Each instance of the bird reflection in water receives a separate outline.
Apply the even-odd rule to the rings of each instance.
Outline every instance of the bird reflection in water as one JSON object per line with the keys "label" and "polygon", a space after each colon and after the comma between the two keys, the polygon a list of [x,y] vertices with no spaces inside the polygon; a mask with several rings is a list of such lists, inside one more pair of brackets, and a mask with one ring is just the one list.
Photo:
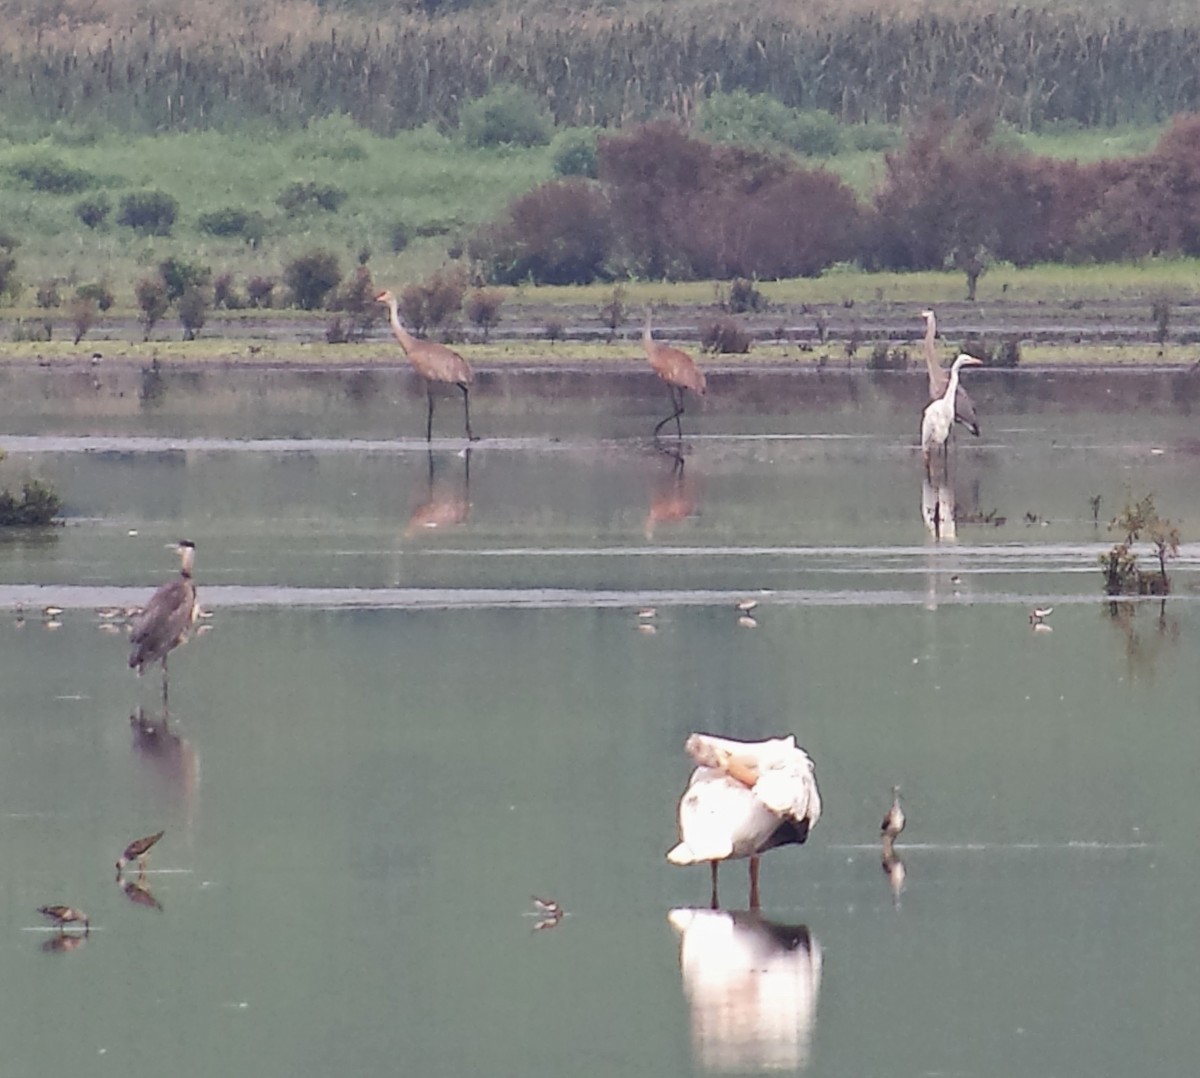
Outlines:
{"label": "bird reflection in water", "polygon": [[923,473],[921,506],[924,523],[931,536],[938,541],[956,539],[956,500],[949,467],[937,462],[929,472]]}
{"label": "bird reflection in water", "polygon": [[162,912],[162,906],[141,876],[130,880],[120,873],[117,878],[117,883],[125,896],[133,904],[153,909]]}
{"label": "bird reflection in water", "polygon": [[40,950],[45,953],[69,953],[78,948],[83,947],[90,937],[84,934],[69,934],[59,933],[48,938],[40,943]]}
{"label": "bird reflection in water", "polygon": [[461,479],[436,480],[435,475],[435,464],[432,450],[428,455],[428,477],[426,495],[415,507],[411,513],[404,534],[407,539],[424,532],[465,524],[468,519],[471,506],[469,498],[470,476],[470,447],[459,453],[463,460]]}
{"label": "bird reflection in water", "polygon": [[181,736],[170,728],[169,713],[166,708],[156,713],[150,713],[140,706],[130,717],[133,750],[147,765],[146,769],[160,787],[163,800],[173,804],[181,805],[184,811],[184,826],[189,832],[197,803],[200,783],[200,761],[199,754],[189,740]]}
{"label": "bird reflection in water", "polygon": [[761,917],[758,913],[683,908],[670,911],[668,919],[679,938],[682,981],[690,1012],[693,1056],[697,1066],[714,1071],[800,1070],[809,1064],[822,969],[822,950],[806,926],[777,923]]}
{"label": "bird reflection in water", "polygon": [[905,890],[907,874],[905,863],[890,845],[885,845],[881,863],[881,868],[884,874],[891,892],[895,908],[899,909],[901,896]]}
{"label": "bird reflection in water", "polygon": [[656,479],[643,529],[646,540],[652,540],[658,525],[676,523],[697,515],[698,505],[695,483],[685,473],[685,460],[679,449],[659,442],[656,447],[659,453],[671,461],[669,472],[659,475]]}

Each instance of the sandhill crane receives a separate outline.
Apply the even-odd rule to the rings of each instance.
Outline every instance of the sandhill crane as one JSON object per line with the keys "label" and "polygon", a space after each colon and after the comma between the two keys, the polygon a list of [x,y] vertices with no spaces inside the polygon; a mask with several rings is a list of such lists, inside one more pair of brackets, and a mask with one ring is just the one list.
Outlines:
{"label": "sandhill crane", "polygon": [[168,655],[175,648],[186,641],[199,612],[196,588],[192,578],[195,550],[194,542],[181,539],[175,546],[181,557],[180,577],[160,587],[154,594],[133,626],[131,636],[132,649],[127,664],[141,676],[146,665],[161,660],[163,678],[162,693],[165,705],[168,692]]}
{"label": "sandhill crane", "polygon": [[751,909],[759,908],[758,875],[760,854],[784,843],[803,844],[820,817],[821,803],[812,761],[792,736],[758,742],[742,742],[695,732],[686,741],[685,750],[697,764],[678,806],[680,842],[666,854],[670,863],[684,865],[710,861],[712,882],[711,903],[714,910],[718,905],[717,885],[718,863],[726,859],[749,858]]}
{"label": "sandhill crane", "polygon": [[883,818],[880,832],[884,849],[885,857],[891,855],[895,839],[904,830],[906,819],[900,801],[900,786],[892,786],[893,795],[892,804]]}
{"label": "sandhill crane", "polygon": [[46,905],[38,908],[38,912],[58,927],[60,931],[65,931],[66,925],[82,923],[85,933],[90,932],[90,923],[88,918],[82,910],[65,905]]}
{"label": "sandhill crane", "polygon": [[466,360],[455,351],[437,342],[417,338],[407,331],[400,319],[397,299],[389,289],[376,294],[376,301],[388,306],[391,329],[414,369],[425,379],[428,403],[427,422],[427,441],[431,441],[434,401],[432,384],[437,382],[456,385],[463,393],[466,434],[469,441],[478,440],[472,433],[469,412],[469,387],[473,380],[473,372]]}
{"label": "sandhill crane", "polygon": [[663,426],[673,419],[676,423],[678,437],[682,437],[680,418],[684,411],[684,391],[689,390],[702,397],[706,391],[706,378],[689,355],[679,349],[654,341],[652,334],[652,309],[648,304],[642,338],[645,352],[652,368],[661,380],[668,385],[671,395],[673,412],[658,423],[654,429],[655,438]]}
{"label": "sandhill crane", "polygon": [[[924,349],[928,372],[930,400],[934,400],[944,395],[949,381],[948,373],[942,368],[938,359],[935,339],[937,330],[935,314],[930,308],[921,312],[926,324],[926,331],[924,339]],[[963,425],[975,436],[979,436],[980,432],[974,404],[965,389],[960,388],[955,400],[955,421]]]}
{"label": "sandhill crane", "polygon": [[954,421],[955,401],[958,393],[961,367],[972,365],[982,365],[982,361],[961,352],[952,365],[947,388],[943,396],[931,402],[924,411],[921,430],[921,443],[927,474],[930,468],[931,454],[935,447],[941,449],[944,459],[948,459],[949,440]]}
{"label": "sandhill crane", "polygon": [[118,875],[122,873],[126,864],[136,860],[140,874],[144,873],[146,861],[150,850],[164,835],[165,831],[161,830],[152,835],[137,839],[127,845],[116,863],[116,870]]}

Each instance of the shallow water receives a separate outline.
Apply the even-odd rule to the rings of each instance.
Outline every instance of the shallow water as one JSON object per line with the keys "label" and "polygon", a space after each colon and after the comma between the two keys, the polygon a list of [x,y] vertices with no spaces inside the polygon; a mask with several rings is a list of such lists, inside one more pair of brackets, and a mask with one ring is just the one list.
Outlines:
{"label": "shallow water", "polygon": [[[1200,994],[1199,861],[1191,818],[1199,758],[1200,497],[1187,407],[1022,409],[978,392],[985,438],[960,440],[950,489],[959,508],[1004,524],[957,524],[957,538],[934,541],[910,421],[893,396],[866,391],[827,412],[801,393],[794,409],[709,406],[687,422],[683,468],[642,436],[659,398],[610,419],[596,402],[632,394],[608,383],[591,399],[479,395],[477,425],[489,435],[466,458],[449,435],[434,446],[392,438],[370,396],[357,422],[332,391],[320,438],[279,442],[284,414],[320,414],[319,395],[259,394],[257,416],[132,411],[94,424],[58,404],[7,423],[5,483],[29,469],[54,480],[68,501],[69,525],[38,536],[0,536],[0,855],[5,861],[0,1074],[477,1073],[535,1075],[793,1071],[829,1075],[1187,1074],[1200,1046],[1191,1013]],[[764,858],[762,916],[707,911],[707,871],[668,866],[676,800],[689,772],[681,742],[695,728],[753,739],[792,731],[815,758],[826,811],[810,842]],[[135,605],[172,572],[168,540],[195,539],[205,631],[172,657],[169,725],[164,728],[156,670],[139,682],[125,666],[125,635],[103,629],[95,607]],[[1150,491],[1186,537],[1170,601],[1102,603],[1096,557],[1113,541],[1102,525],[1128,494]],[[126,841],[162,828],[145,880],[161,910],[114,884],[111,865]],[[892,783],[904,788],[903,880],[882,873],[875,838]],[[34,911],[48,901],[78,904],[93,918],[90,936],[65,951]],[[745,911],[746,868],[733,862],[720,873],[724,911]],[[562,902],[558,923],[536,917],[531,893]],[[1028,624],[1034,603],[1054,605],[1047,633]],[[420,400],[409,400],[394,422],[420,427]],[[737,601],[755,597],[754,626],[739,623]]]}

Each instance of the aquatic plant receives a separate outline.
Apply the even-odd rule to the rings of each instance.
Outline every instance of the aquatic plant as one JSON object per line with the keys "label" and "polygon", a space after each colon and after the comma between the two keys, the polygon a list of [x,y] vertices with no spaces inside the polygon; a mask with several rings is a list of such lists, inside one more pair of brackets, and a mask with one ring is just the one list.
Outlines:
{"label": "aquatic plant", "polygon": [[42,480],[30,479],[23,482],[20,500],[7,488],[0,490],[0,526],[9,527],[45,526],[51,523],[61,510],[62,502],[52,486]]}
{"label": "aquatic plant", "polygon": [[[1166,596],[1170,591],[1170,582],[1167,572],[1167,560],[1177,557],[1180,540],[1179,529],[1168,520],[1158,515],[1152,491],[1136,502],[1127,501],[1121,513],[1109,523],[1108,529],[1123,535],[1122,540],[1099,558],[1105,581],[1105,592],[1110,595],[1133,594]],[[1146,540],[1153,547],[1158,566],[1158,572],[1145,572],[1139,565],[1134,543]]]}

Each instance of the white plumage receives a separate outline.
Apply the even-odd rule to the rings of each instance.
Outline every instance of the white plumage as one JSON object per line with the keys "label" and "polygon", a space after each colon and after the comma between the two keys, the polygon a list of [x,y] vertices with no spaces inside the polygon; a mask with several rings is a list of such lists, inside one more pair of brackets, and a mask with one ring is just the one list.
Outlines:
{"label": "white plumage", "polygon": [[750,858],[751,908],[758,906],[757,879],[758,855],[778,845],[806,842],[809,832],[820,818],[821,802],[812,761],[792,736],[760,742],[743,742],[700,733],[690,735],[684,748],[698,765],[679,803],[678,815],[680,842],[666,854],[672,864],[686,865],[709,861],[713,871],[713,907],[717,905],[716,888],[717,863],[725,859]]}
{"label": "white plumage", "polygon": [[931,453],[934,448],[940,448],[945,453],[949,437],[954,423],[956,398],[958,391],[961,367],[971,365],[982,365],[982,361],[965,353],[960,353],[952,365],[947,389],[943,395],[929,404],[924,411],[921,432],[921,441],[924,460],[928,469]]}

